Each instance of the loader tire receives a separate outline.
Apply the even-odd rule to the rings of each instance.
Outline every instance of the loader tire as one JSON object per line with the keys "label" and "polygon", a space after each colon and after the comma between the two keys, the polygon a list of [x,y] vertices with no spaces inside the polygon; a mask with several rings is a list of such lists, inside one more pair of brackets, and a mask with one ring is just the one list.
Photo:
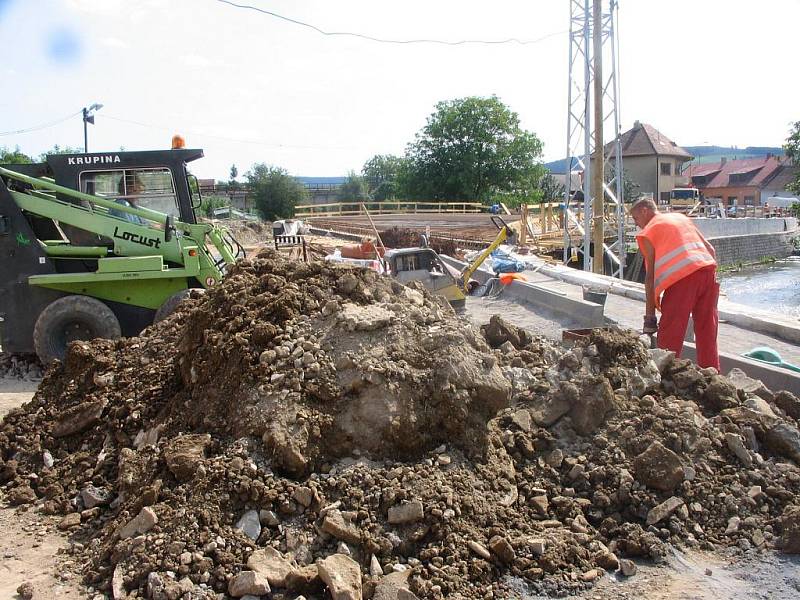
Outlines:
{"label": "loader tire", "polygon": [[189,297],[192,291],[205,292],[205,288],[190,288],[179,291],[168,298],[157,310],[153,322],[157,323],[166,318],[173,313],[179,304],[185,299]]}
{"label": "loader tire", "polygon": [[35,351],[41,362],[47,364],[56,359],[63,360],[69,343],[76,340],[88,340],[98,338],[113,339],[121,337],[121,328],[118,319],[109,307],[101,301],[91,297],[79,295],[61,297],[48,305],[39,316],[35,324],[33,337]]}

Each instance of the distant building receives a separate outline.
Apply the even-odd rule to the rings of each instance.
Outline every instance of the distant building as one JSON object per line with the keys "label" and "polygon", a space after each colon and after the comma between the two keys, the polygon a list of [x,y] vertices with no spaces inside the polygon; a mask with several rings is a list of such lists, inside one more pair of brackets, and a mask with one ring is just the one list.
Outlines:
{"label": "distant building", "polygon": [[[621,139],[623,170],[626,177],[639,186],[638,194],[651,194],[657,202],[668,203],[672,189],[688,186],[689,181],[681,172],[682,165],[694,158],[691,154],[661,133],[651,125],[635,121],[633,128],[622,134]],[[612,142],[605,145],[606,156],[610,156],[612,165],[616,150],[616,144]],[[626,201],[633,200],[626,197]]]}
{"label": "distant building", "polygon": [[706,199],[717,199],[727,206],[759,206],[769,202],[769,197],[797,199],[795,195],[786,190],[787,185],[793,180],[799,170],[786,159],[773,155],[735,160],[722,159],[718,163],[694,165],[689,166],[684,174],[689,177],[692,186],[698,188]]}

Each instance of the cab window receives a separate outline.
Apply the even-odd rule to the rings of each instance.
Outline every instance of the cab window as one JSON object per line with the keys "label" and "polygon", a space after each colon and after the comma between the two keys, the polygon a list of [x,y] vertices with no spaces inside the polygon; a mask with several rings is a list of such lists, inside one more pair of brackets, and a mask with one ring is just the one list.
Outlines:
{"label": "cab window", "polygon": [[82,172],[79,177],[80,192],[111,198],[120,201],[126,201],[134,206],[149,209],[178,218],[180,216],[175,188],[171,172],[168,168],[153,168],[149,169],[132,169]]}

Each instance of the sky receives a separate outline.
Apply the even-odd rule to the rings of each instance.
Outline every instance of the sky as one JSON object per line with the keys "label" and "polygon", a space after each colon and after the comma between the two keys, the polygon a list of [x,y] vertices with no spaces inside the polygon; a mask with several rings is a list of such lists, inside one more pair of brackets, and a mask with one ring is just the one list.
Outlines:
{"label": "sky", "polygon": [[[196,176],[227,180],[233,163],[241,175],[257,161],[279,166],[298,176],[340,176],[359,169],[374,154],[401,154],[440,101],[470,96],[499,96],[544,143],[544,161],[562,159],[566,154],[569,0],[235,0],[332,32],[348,32],[395,40],[434,39],[443,41],[520,39],[536,43],[440,45],[380,43],[350,36],[330,36],[283,19],[213,0],[0,0],[0,38],[5,58],[0,65],[0,145],[37,155],[55,145],[83,147],[82,107],[101,102],[94,126],[89,126],[89,151],[168,149],[173,133],[181,133],[190,147],[204,149],[205,158],[190,165]],[[800,20],[800,0],[762,0],[756,3],[733,0],[619,0],[619,35],[620,124],[624,132],[637,120],[651,124],[680,145],[780,146],[785,141],[792,122],[800,119],[800,78],[796,77],[796,25]]]}

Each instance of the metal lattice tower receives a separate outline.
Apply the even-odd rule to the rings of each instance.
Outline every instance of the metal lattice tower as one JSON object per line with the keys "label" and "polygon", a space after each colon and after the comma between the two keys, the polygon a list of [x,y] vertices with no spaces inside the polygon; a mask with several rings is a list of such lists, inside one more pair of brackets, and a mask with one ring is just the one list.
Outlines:
{"label": "metal lattice tower", "polygon": [[[603,244],[604,254],[610,259],[613,277],[623,278],[626,254],[623,197],[623,177],[619,114],[618,43],[616,37],[618,0],[593,0],[600,3],[599,24],[600,39],[592,44],[595,31],[592,0],[570,0],[569,62],[568,69],[567,149],[566,162],[564,228],[564,263],[570,259],[569,250],[573,238],[582,238],[583,258],[583,270],[592,271],[590,248],[593,218],[591,182],[592,156],[595,151],[593,132],[597,124],[593,116],[593,102],[597,102],[595,64],[603,64],[598,71],[601,92],[599,98],[602,104],[602,126],[605,131],[613,134],[614,140],[609,151],[603,152],[604,171],[614,175],[603,184],[605,214],[601,215],[605,235],[615,235],[616,239],[611,245]],[[583,218],[581,222],[575,214],[573,196],[576,191],[583,191]],[[583,170],[582,190],[572,186],[572,169]],[[600,51],[600,63],[595,62],[597,47]]]}

